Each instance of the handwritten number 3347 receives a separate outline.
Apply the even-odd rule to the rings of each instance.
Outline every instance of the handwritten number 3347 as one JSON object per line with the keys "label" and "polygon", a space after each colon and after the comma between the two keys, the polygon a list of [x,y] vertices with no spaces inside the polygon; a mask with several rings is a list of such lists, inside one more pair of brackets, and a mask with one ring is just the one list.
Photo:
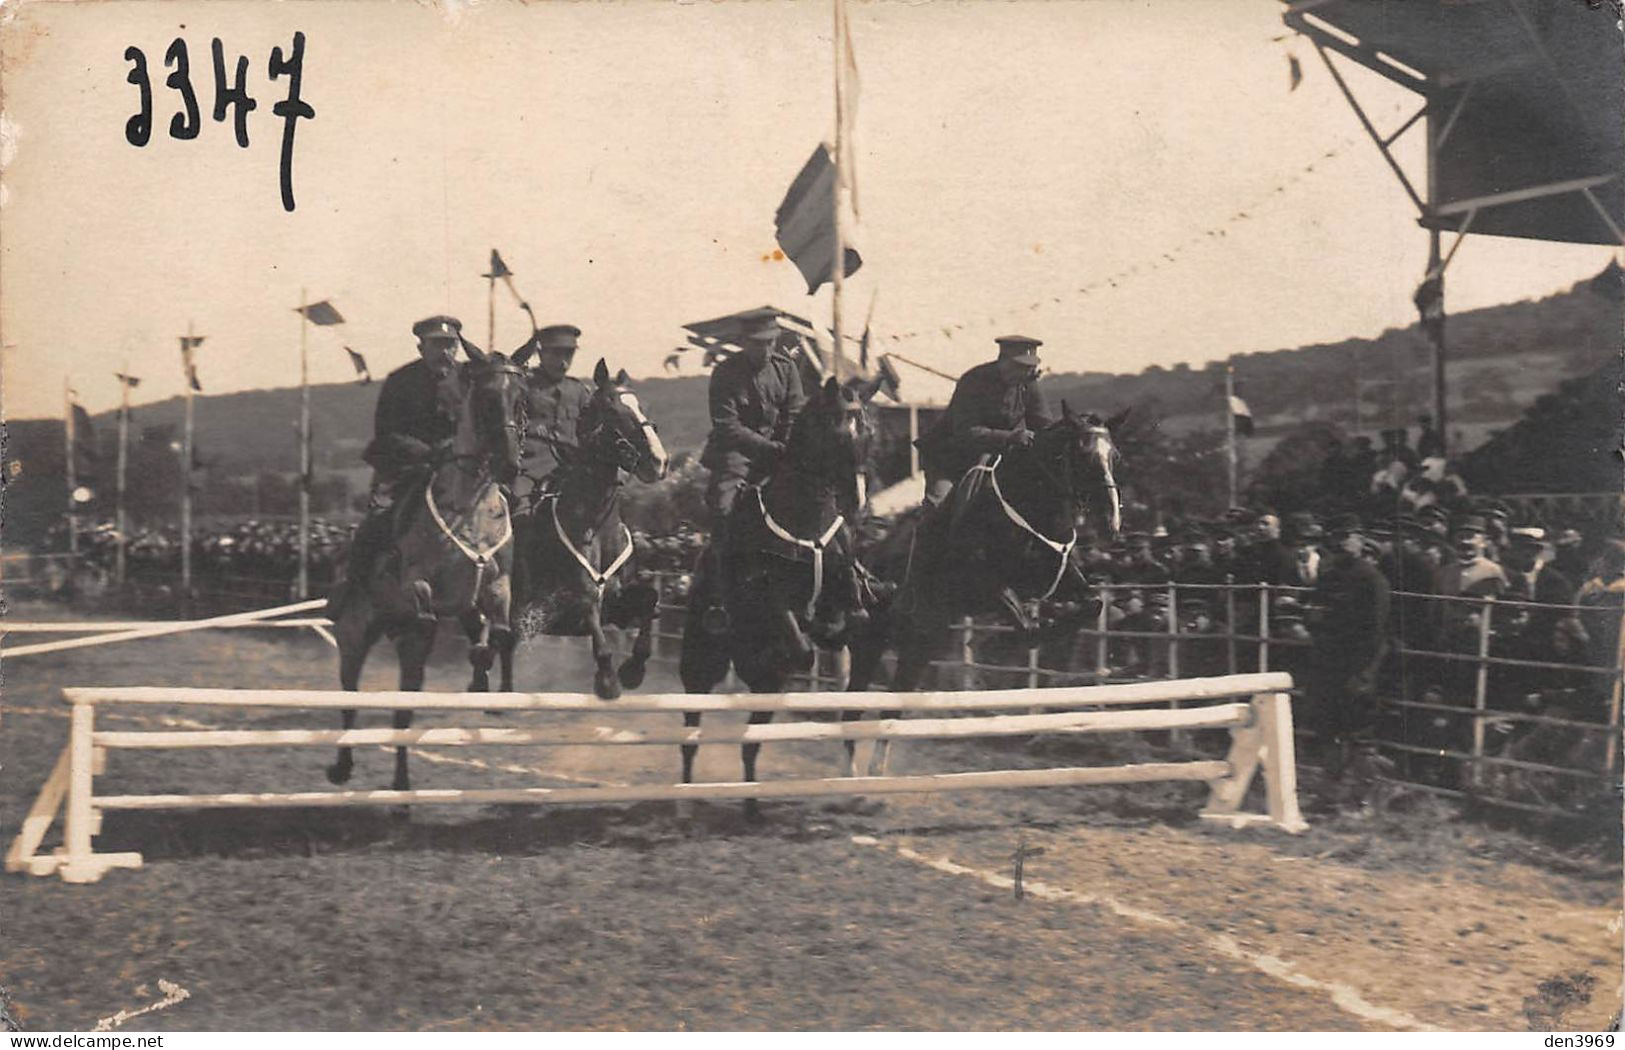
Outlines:
{"label": "handwritten number 3347", "polygon": [[[294,33],[291,51],[285,56],[282,47],[272,47],[268,65],[269,80],[287,79],[288,97],[272,105],[272,113],[283,119],[280,167],[280,186],[283,209],[292,212],[295,208],[292,184],[292,159],[296,121],[315,117],[315,110],[300,97],[305,36],[302,32]],[[241,149],[249,146],[247,117],[259,104],[247,93],[248,58],[238,55],[232,82],[228,87],[226,64],[221,39],[212,39],[214,86],[213,120],[224,123],[229,108],[232,112],[236,142]],[[181,109],[170,118],[169,135],[176,140],[196,139],[201,129],[201,115],[195,90],[192,85],[188,51],[184,39],[176,38],[165,53],[164,66],[172,69],[164,83],[179,93]],[[153,101],[146,56],[138,47],[129,46],[123,56],[132,66],[125,79],[140,90],[140,110],[125,123],[125,137],[132,146],[143,147],[149,142],[152,133]]]}

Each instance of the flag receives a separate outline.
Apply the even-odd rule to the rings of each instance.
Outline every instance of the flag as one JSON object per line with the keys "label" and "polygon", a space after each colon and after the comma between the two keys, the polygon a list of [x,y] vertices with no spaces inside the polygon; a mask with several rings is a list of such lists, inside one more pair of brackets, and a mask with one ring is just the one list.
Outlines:
{"label": "flag", "polygon": [[1289,55],[1289,78],[1290,82],[1289,91],[1295,91],[1301,84],[1303,77],[1302,67],[1298,58],[1294,55]]}
{"label": "flag", "polygon": [[664,360],[663,366],[666,371],[675,372],[680,369],[681,359],[684,348],[681,348],[668,355]]}
{"label": "flag", "polygon": [[[808,294],[814,294],[822,284],[832,279],[834,248],[835,168],[828,145],[820,144],[795,179],[775,215],[776,230],[778,243],[808,283]],[[847,246],[844,252],[844,275],[850,276],[862,266],[861,256],[854,248]]]}
{"label": "flag", "polygon": [[120,373],[115,373],[116,378],[127,387],[134,388],[138,386],[141,381],[140,378]]}
{"label": "flag", "polygon": [[72,417],[74,462],[76,476],[82,480],[93,477],[97,472],[99,455],[97,442],[89,414],[80,404],[74,402],[71,406]]}
{"label": "flag", "polygon": [[1235,429],[1237,435],[1243,437],[1251,436],[1254,432],[1254,423],[1249,407],[1241,397],[1231,394],[1228,399]]}
{"label": "flag", "polygon": [[296,309],[296,312],[300,312],[308,322],[321,326],[329,326],[344,323],[344,319],[330,301],[325,300]]}
{"label": "flag", "polygon": [[860,340],[859,349],[859,359],[860,369],[866,373],[869,367],[869,357],[871,341],[872,321],[878,298],[878,286],[872,295],[869,310],[866,316],[864,327]]}
{"label": "flag", "polygon": [[511,270],[507,267],[496,249],[491,250],[490,271],[486,276],[493,279],[506,278],[513,275]]}
{"label": "flag", "polygon": [[203,343],[205,337],[197,336],[180,336],[183,367],[192,390],[200,393],[202,389],[197,374],[194,353],[195,349]]}
{"label": "flag", "polygon": [[363,356],[348,346],[344,348],[362,384],[370,383],[372,379],[366,362]]}

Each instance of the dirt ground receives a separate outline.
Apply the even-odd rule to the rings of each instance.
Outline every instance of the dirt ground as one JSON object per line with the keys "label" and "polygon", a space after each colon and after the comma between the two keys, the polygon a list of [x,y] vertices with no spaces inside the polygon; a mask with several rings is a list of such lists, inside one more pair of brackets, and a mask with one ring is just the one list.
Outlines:
{"label": "dirt ground", "polygon": [[[759,823],[744,822],[736,804],[698,804],[686,819],[664,804],[593,808],[422,807],[405,823],[380,810],[109,813],[97,849],[142,851],[147,866],[85,887],[15,875],[0,879],[0,979],[28,1030],[80,1029],[161,999],[160,979],[187,990],[184,1002],[122,1023],[122,1029],[580,1029],[691,1030],[830,1029],[1597,1029],[1619,1013],[1621,984],[1620,840],[1606,837],[1564,847],[1468,821],[1429,799],[1408,799],[1373,817],[1313,813],[1306,835],[1210,827],[1196,820],[1204,789],[1174,784],[889,798],[883,806],[769,802]],[[334,653],[315,636],[236,631],[151,640],[6,662],[0,725],[0,828],[9,840],[66,738],[62,686],[119,684],[333,688]],[[674,781],[675,748],[440,748],[413,754],[414,787],[523,786]],[[324,790],[326,749],[114,753],[98,791]],[[1147,751],[1146,743],[1040,739],[981,744],[912,743],[894,751],[893,772],[1119,762]],[[304,712],[158,708],[101,713],[107,729],[181,725],[288,727],[326,724]],[[586,689],[590,664],[577,645],[547,640],[521,653],[521,688]],[[763,778],[836,773],[836,744],[786,744],[763,749]],[[453,643],[431,669],[430,689],[461,689],[467,671]],[[358,750],[355,787],[388,786],[390,754]],[[702,749],[698,779],[737,780],[737,750]],[[418,724],[542,724],[548,717],[423,714]],[[393,658],[386,645],[375,653],[364,688],[392,688]],[[669,715],[575,716],[599,724],[661,726]],[[1016,849],[1026,847],[1022,897],[1010,885]],[[12,617],[39,620],[62,611],[24,605]],[[676,690],[665,667],[644,688]]]}

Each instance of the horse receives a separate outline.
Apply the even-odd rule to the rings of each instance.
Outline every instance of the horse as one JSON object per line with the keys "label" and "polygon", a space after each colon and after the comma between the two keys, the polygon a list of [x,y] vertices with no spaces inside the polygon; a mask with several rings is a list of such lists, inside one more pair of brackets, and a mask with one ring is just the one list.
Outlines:
{"label": "horse", "polygon": [[[485,353],[465,342],[470,362],[449,370],[440,382],[437,401],[457,409],[457,430],[449,452],[435,460],[425,482],[406,486],[394,509],[395,535],[392,551],[376,560],[368,578],[349,581],[334,618],[333,634],[339,650],[341,688],[355,692],[367,653],[380,637],[388,634],[397,651],[401,691],[420,691],[439,618],[458,618],[474,643],[469,654],[477,691],[488,690],[492,642],[508,636],[512,531],[507,502],[500,487],[517,475],[525,411],[524,371],[500,353]],[[342,747],[326,775],[335,784],[347,783],[353,771],[352,748]],[[409,790],[406,747],[396,747],[394,790]],[[412,711],[396,710],[393,724],[397,730],[411,727]],[[356,709],[341,710],[342,728],[354,728]]]}
{"label": "horse", "polygon": [[940,507],[905,520],[864,557],[877,578],[896,584],[896,591],[851,641],[850,692],[868,689],[886,649],[895,646],[898,657],[893,689],[912,692],[948,636],[951,623],[963,617],[1002,610],[1022,633],[1038,628],[1025,611],[1028,602],[1046,600],[1083,581],[1074,555],[1080,511],[1098,517],[1097,532],[1114,538],[1121,529],[1121,503],[1115,476],[1120,457],[1111,435],[1127,412],[1108,420],[1074,413],[1063,400],[1061,417],[1035,433],[1031,447],[1010,449],[966,472]]}
{"label": "horse", "polygon": [[[702,620],[717,581],[701,577],[690,595],[683,633],[679,675],[687,693],[710,693],[732,667],[752,693],[782,693],[792,673],[812,668],[816,646],[834,651],[844,645],[852,623],[867,614],[849,571],[855,564],[850,528],[866,503],[866,469],[872,433],[864,413],[863,390],[843,387],[831,378],[811,397],[791,426],[784,456],[763,485],[744,488],[731,511],[721,561],[732,575],[726,602],[730,628],[724,638],[711,635]],[[745,781],[753,781],[760,744],[746,743],[741,749]],[[681,745],[682,781],[691,783],[696,745]],[[756,711],[749,715],[751,725],[772,721],[772,712]],[[683,724],[698,728],[702,715],[687,711]],[[746,800],[746,815],[756,816],[755,800]]]}
{"label": "horse", "polygon": [[[606,362],[600,359],[593,374],[594,394],[577,423],[576,445],[557,444],[560,465],[551,484],[519,522],[514,584],[515,620],[524,633],[591,637],[595,661],[594,690],[601,699],[612,700],[643,682],[651,653],[659,593],[653,585],[632,581],[636,572],[632,537],[620,514],[621,490],[629,473],[650,484],[664,477],[670,462],[655,425],[644,413],[624,370],[611,378]],[[615,651],[605,633],[605,625],[638,629],[630,657],[617,669],[614,664]],[[514,650],[519,638],[511,632],[498,644],[503,692],[512,690]]]}

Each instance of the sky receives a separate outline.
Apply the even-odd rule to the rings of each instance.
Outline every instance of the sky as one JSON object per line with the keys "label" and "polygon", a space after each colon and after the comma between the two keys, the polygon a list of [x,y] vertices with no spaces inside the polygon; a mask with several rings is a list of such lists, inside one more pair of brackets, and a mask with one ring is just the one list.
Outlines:
{"label": "sky", "polygon": [[[364,354],[378,377],[415,357],[411,322],[442,311],[461,317],[474,342],[487,343],[487,259],[498,248],[542,323],[571,322],[584,329],[576,370],[585,376],[600,355],[636,376],[660,375],[685,323],[768,303],[828,323],[830,289],[811,297],[790,261],[774,258],[773,214],[796,172],[833,128],[831,8],[827,0],[635,0],[410,4],[375,0],[28,2],[0,8],[0,410],[10,419],[60,415],[66,379],[92,412],[117,404],[122,367],[142,378],[137,404],[182,392],[179,335],[204,335],[198,370],[208,394],[298,384],[301,296],[332,301],[347,324],[308,331],[311,382],[353,380],[345,345]],[[1018,331],[1043,338],[1046,369],[1127,372],[1378,333],[1411,323],[1428,244],[1409,202],[1308,44],[1289,35],[1276,0],[927,0],[851,0],[850,17],[860,80],[855,156],[864,268],[847,283],[846,317],[873,315],[879,346],[954,374],[992,355],[992,336]],[[1448,307],[1456,311],[1549,294],[1602,269],[1610,249],[1470,237],[1449,269]],[[305,36],[302,95],[316,116],[296,123],[291,174],[297,209],[283,210],[278,168],[287,80],[266,77],[272,47],[290,48],[296,30]],[[248,148],[214,118],[213,39],[248,61]],[[202,119],[196,139],[169,137],[179,95],[164,84],[166,48],[185,39]],[[1383,129],[1396,127],[1419,103],[1358,66],[1342,68]],[[143,148],[126,142],[125,121],[139,109],[125,48],[143,51],[153,86],[153,134]],[[528,323],[499,286],[495,346],[510,351],[528,334]],[[1414,172],[1421,152],[1413,132],[1398,147]],[[1301,59],[1304,83],[1289,92],[1288,55]],[[700,373],[693,353],[677,374]]]}

